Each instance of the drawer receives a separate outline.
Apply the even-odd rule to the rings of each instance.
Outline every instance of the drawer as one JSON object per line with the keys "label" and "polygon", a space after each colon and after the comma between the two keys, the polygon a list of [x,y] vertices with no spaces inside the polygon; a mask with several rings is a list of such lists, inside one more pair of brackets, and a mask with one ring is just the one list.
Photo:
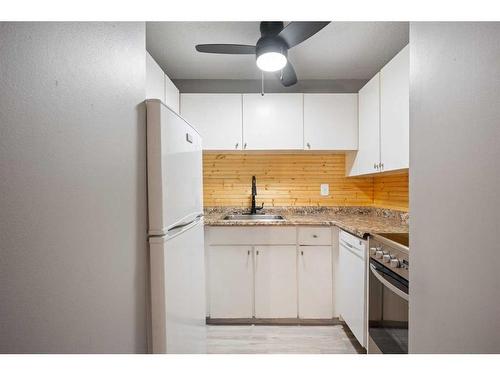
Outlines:
{"label": "drawer", "polygon": [[330,227],[298,227],[298,245],[332,245],[332,233]]}
{"label": "drawer", "polygon": [[251,226],[245,227],[239,226],[237,227],[209,227],[206,233],[206,242],[210,245],[296,245],[296,227],[275,227]]}

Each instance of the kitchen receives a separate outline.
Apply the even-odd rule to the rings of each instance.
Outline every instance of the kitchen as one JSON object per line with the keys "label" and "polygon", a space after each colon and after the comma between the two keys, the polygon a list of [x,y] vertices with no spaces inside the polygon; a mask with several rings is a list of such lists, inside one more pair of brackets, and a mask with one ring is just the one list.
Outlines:
{"label": "kitchen", "polygon": [[[2,97],[12,99],[1,103],[2,230],[1,315],[0,353],[99,353],[336,354],[499,353],[498,284],[495,234],[498,228],[497,194],[498,108],[493,104],[498,90],[498,23],[456,23],[309,21],[281,22],[159,22],[125,23],[1,23]],[[259,61],[259,57],[279,53],[278,60]],[[25,106],[27,91],[35,104]],[[472,246],[481,256],[469,257]]]}
{"label": "kitchen", "polygon": [[[231,335],[234,325],[259,325],[272,331],[274,325],[300,326],[305,335],[310,335],[308,326],[342,326],[352,345],[344,348],[347,352],[408,353],[408,267],[409,68],[408,23],[310,23],[318,32],[306,41],[311,52],[327,39],[334,45],[340,44],[337,35],[352,35],[362,40],[371,35],[389,52],[380,57],[380,50],[369,51],[369,45],[357,46],[374,60],[387,62],[382,66],[375,64],[369,68],[376,73],[355,92],[316,92],[310,86],[305,94],[287,83],[288,92],[264,92],[267,81],[263,81],[264,93],[221,91],[213,80],[205,80],[202,92],[177,92],[175,85],[149,53],[147,67],[148,127],[150,113],[158,113],[159,99],[195,128],[202,141],[206,305],[205,314],[208,327],[207,352],[231,353],[249,349],[228,347],[210,337],[226,331]],[[191,23],[148,23],[147,28],[150,51],[168,51],[166,63],[187,66],[187,61],[173,61],[172,56],[185,56],[187,52],[171,50],[168,36],[181,46],[208,39],[222,30],[258,28],[259,24]],[[166,327],[153,331],[153,352],[169,352],[168,313],[161,312],[157,318],[162,322],[167,318]],[[200,179],[190,176],[194,165],[181,162],[185,177],[167,165],[164,180],[174,180],[181,189]],[[168,190],[177,202],[182,192],[167,184],[164,195],[156,200],[150,189],[150,213],[162,201],[168,201]],[[281,22],[261,22],[260,29],[262,36],[269,29],[287,30]],[[312,339],[310,346],[299,350],[335,353],[335,342],[328,347],[316,347]],[[288,348],[256,348],[254,353],[293,350],[298,350],[292,345]],[[152,279],[164,280],[169,270],[165,260],[165,269],[152,274]],[[151,269],[163,261],[164,248],[158,250],[159,256],[151,259]],[[174,30],[190,37],[192,41],[174,39]],[[155,142],[161,136],[149,131],[147,137]],[[217,54],[218,62],[234,56]],[[194,49],[191,56],[206,64]],[[402,238],[401,243],[393,244],[395,234]],[[353,53],[335,48],[337,55]],[[372,236],[380,236],[376,245],[371,244]],[[149,181],[162,180],[155,174],[153,178],[150,171]],[[401,248],[400,252],[391,251],[391,245]],[[176,344],[172,342],[169,349],[176,353]],[[193,299],[181,310],[188,311]],[[161,304],[168,304],[168,292]],[[171,285],[179,285],[178,279],[170,281]],[[373,317],[368,324],[370,305]],[[394,324],[399,335],[393,338]],[[150,153],[148,160],[158,159]],[[190,190],[185,199],[195,194]],[[187,344],[178,342],[181,349]],[[155,332],[164,332],[159,338]],[[200,214],[195,208],[192,215]],[[153,328],[155,319],[153,304]]]}

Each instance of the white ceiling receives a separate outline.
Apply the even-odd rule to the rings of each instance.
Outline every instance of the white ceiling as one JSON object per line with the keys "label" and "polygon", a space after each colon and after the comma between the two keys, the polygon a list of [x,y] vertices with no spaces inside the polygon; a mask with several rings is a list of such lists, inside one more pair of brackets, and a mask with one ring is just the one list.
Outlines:
{"label": "white ceiling", "polygon": [[[313,79],[369,79],[399,51],[409,42],[408,22],[332,22],[317,34],[289,51],[289,58],[296,70],[299,80]],[[215,55],[199,53],[194,49],[196,44],[211,43],[255,44],[259,37],[259,22],[148,22],[146,26],[147,30],[147,49],[171,79],[260,79],[260,73],[255,63],[255,57],[251,55]]]}

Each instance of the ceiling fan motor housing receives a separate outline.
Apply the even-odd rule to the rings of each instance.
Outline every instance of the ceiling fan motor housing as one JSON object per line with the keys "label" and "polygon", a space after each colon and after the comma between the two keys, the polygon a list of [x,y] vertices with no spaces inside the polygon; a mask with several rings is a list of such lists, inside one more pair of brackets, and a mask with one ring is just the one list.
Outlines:
{"label": "ceiling fan motor housing", "polygon": [[288,46],[284,40],[278,36],[274,36],[270,37],[262,37],[257,41],[256,48],[256,58],[265,53],[272,52],[277,52],[287,57]]}
{"label": "ceiling fan motor housing", "polygon": [[283,29],[284,27],[284,23],[280,21],[264,21],[260,23],[260,30],[261,36],[275,36],[279,34]]}

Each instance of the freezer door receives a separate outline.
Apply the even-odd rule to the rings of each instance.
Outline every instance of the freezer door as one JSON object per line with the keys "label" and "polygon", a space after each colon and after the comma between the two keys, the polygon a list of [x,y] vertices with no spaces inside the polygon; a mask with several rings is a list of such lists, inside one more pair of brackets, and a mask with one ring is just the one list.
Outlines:
{"label": "freezer door", "polygon": [[148,156],[148,189],[149,235],[165,235],[171,227],[190,221],[202,212],[202,153],[201,138],[196,130],[181,117],[158,100],[147,100],[147,134]]}
{"label": "freezer door", "polygon": [[150,238],[151,288],[152,328],[152,343],[153,353],[206,353],[206,336],[205,317],[206,313],[205,290],[204,236],[203,219],[199,219],[184,227],[173,230],[168,236]]}

